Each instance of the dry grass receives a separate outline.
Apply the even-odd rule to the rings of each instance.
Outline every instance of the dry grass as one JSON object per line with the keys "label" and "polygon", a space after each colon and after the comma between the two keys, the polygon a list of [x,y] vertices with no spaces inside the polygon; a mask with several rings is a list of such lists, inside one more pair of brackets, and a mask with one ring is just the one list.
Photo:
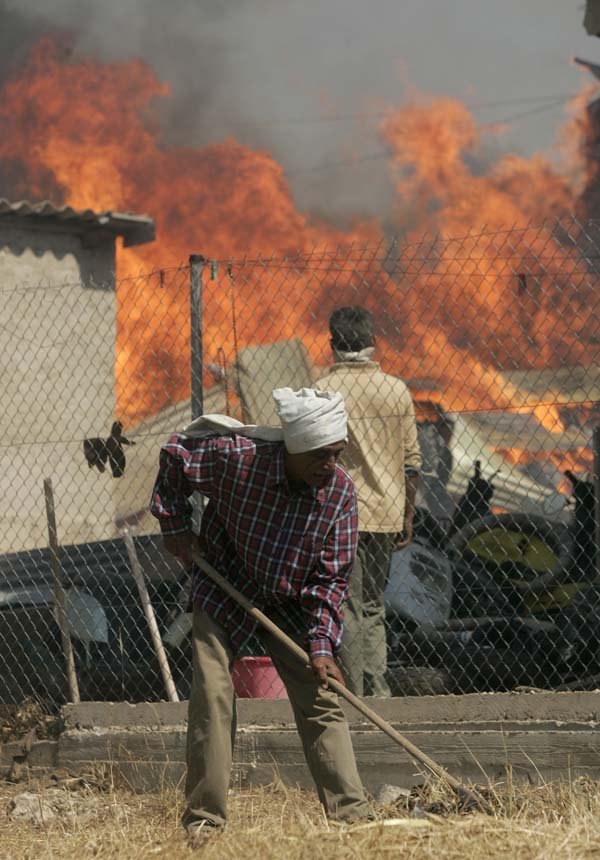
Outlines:
{"label": "dry grass", "polygon": [[0,743],[23,738],[30,732],[34,733],[35,739],[55,738],[60,732],[62,727],[62,718],[58,715],[49,713],[42,704],[32,699],[26,699],[21,705],[0,705]]}
{"label": "dry grass", "polygon": [[[440,860],[507,857],[511,860],[561,860],[600,857],[600,783],[582,780],[566,785],[504,789],[493,797],[495,815],[457,813],[449,797],[438,787],[419,800],[420,805],[444,814],[415,821],[407,808],[385,809],[388,825],[383,820],[368,827],[331,826],[324,820],[313,794],[279,787],[232,793],[230,810],[231,820],[226,830],[214,838],[199,852],[208,860],[348,860],[390,858]],[[154,795],[137,795],[124,791],[89,792],[90,803],[96,808],[91,821],[61,820],[40,827],[9,821],[3,812],[12,796],[27,789],[34,790],[39,786],[0,786],[0,857],[15,860],[114,858],[167,858],[177,860],[198,855],[186,846],[179,824],[181,797],[173,790]]]}

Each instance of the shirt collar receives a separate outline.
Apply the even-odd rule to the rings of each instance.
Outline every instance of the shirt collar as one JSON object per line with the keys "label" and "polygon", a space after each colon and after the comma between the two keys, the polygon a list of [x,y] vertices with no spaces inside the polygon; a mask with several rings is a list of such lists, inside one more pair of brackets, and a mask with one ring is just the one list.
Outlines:
{"label": "shirt collar", "polygon": [[343,362],[335,362],[330,367],[331,371],[338,369],[348,369],[354,371],[358,371],[367,369],[371,370],[380,368],[380,362],[371,360],[364,362],[349,361]]}

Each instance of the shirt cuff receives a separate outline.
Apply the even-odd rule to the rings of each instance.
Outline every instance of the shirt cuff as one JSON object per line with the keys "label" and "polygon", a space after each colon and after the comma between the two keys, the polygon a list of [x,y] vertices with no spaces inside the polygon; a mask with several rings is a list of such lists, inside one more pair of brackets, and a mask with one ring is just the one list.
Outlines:
{"label": "shirt cuff", "polygon": [[333,652],[330,640],[328,639],[318,639],[309,641],[309,653],[312,660],[318,657],[333,659]]}
{"label": "shirt cuff", "polygon": [[159,520],[160,530],[163,535],[171,535],[184,534],[191,531],[191,520],[175,517],[169,517],[171,518]]}

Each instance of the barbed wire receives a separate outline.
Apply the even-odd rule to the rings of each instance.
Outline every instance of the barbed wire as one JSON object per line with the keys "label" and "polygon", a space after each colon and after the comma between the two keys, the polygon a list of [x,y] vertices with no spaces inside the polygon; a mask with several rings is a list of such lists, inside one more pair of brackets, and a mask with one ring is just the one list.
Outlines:
{"label": "barbed wire", "polygon": [[[545,407],[549,408],[589,408],[600,407],[600,400],[569,401],[561,400],[550,400],[546,401],[526,401],[521,404],[505,405],[492,405],[475,408],[459,408],[449,407],[444,410],[451,415],[469,415],[501,413],[517,413],[528,414],[534,410]],[[0,449],[21,448],[49,445],[82,445],[85,440],[90,438],[89,434],[75,437],[61,437],[50,439],[30,439],[26,441],[12,442],[0,442]],[[140,440],[153,438],[166,439],[175,434],[185,435],[183,429],[164,430],[151,432],[135,433],[135,425],[129,425],[128,434],[132,440]],[[371,414],[354,412],[353,417],[358,420],[376,419],[384,421],[396,419],[398,413],[391,412],[387,414],[379,412]],[[415,403],[430,401],[426,398],[419,399],[417,391],[412,395]],[[144,421],[150,421],[159,417],[160,413],[146,417]],[[436,389],[435,394],[443,398],[443,393]],[[183,401],[176,405],[183,406],[187,401]]]}
{"label": "barbed wire", "polygon": [[[532,220],[525,224],[489,229],[485,226],[465,234],[453,236],[447,236],[440,232],[422,234],[417,241],[407,236],[381,241],[377,243],[358,246],[354,243],[344,246],[317,246],[296,254],[259,256],[244,254],[225,257],[206,257],[206,265],[229,266],[238,268],[247,266],[276,267],[284,269],[295,269],[298,265],[310,266],[314,258],[318,257],[319,266],[313,267],[315,271],[321,270],[342,273],[356,270],[350,265],[356,254],[369,261],[376,263],[388,258],[400,247],[405,255],[413,248],[427,248],[430,255],[432,246],[441,247],[459,243],[472,242],[489,237],[506,237],[510,235],[535,231],[556,229],[565,230],[564,223],[555,218],[545,221]],[[113,281],[96,283],[92,280],[71,280],[56,284],[42,283],[23,286],[0,287],[0,295],[8,294],[12,295],[35,292],[61,291],[78,287],[104,289],[109,285],[122,286],[140,281],[145,287],[151,279],[158,278],[161,287],[167,275],[176,273],[189,275],[190,263],[182,263],[177,265],[158,267],[132,275],[117,277]],[[562,256],[537,252],[534,257],[539,264],[555,261],[572,264],[573,258],[567,254]],[[453,262],[465,262],[478,263],[487,262],[498,249],[492,247],[480,256],[452,257]],[[568,221],[568,225],[580,230],[589,227],[600,230],[600,220],[592,218],[580,223],[573,215]],[[579,261],[600,260],[600,253],[589,253],[578,248]],[[528,254],[502,252],[502,261],[522,260]],[[341,255],[348,261],[348,265],[329,266],[327,259],[335,260]],[[411,256],[409,262],[432,262],[432,256]],[[569,274],[590,274],[588,269],[580,271],[570,271]],[[428,274],[442,276],[442,273],[429,272]],[[513,277],[511,273],[497,277]],[[466,273],[465,276],[473,276],[478,273]],[[402,272],[400,262],[397,269]]]}
{"label": "barbed wire", "polygon": [[[230,266],[239,270],[255,265],[270,269],[294,272],[306,268],[315,273],[348,274],[364,275],[370,273],[353,265],[344,266],[326,265],[312,265],[309,260],[288,261],[284,262],[259,259],[252,260],[234,261],[226,260],[213,261],[223,267]],[[536,272],[528,271],[526,265],[522,265],[507,273],[500,273],[487,271],[475,272],[462,272],[452,273],[453,278],[491,278],[495,281],[510,281],[523,272],[533,279],[554,279],[560,275],[579,276],[600,274],[593,269],[588,268],[578,269],[569,268],[567,272],[561,271]],[[425,275],[429,278],[449,278],[448,272],[422,269],[411,272],[410,267],[414,262],[432,263],[431,258],[412,258],[409,262],[403,264],[392,270],[378,270],[371,273],[376,275],[414,277]],[[86,282],[78,282],[60,287],[35,287],[12,291],[8,289],[0,290],[0,294],[7,294],[11,295],[52,290],[71,289],[75,287],[86,289]],[[555,262],[567,265],[573,263],[572,258],[568,257],[537,257],[535,262],[539,264]],[[453,262],[490,263],[490,256],[453,258]],[[503,262],[517,260],[523,263],[523,255],[503,256]],[[381,265],[382,260],[364,258],[365,265]],[[600,260],[600,254],[585,257],[586,260]],[[128,281],[118,281],[114,282],[117,288]],[[214,282],[220,280],[221,274],[209,279]],[[77,301],[85,301],[86,295],[79,295]],[[250,273],[248,277],[254,277],[256,273]],[[147,281],[142,285],[148,287]],[[184,283],[177,286],[188,286]]]}

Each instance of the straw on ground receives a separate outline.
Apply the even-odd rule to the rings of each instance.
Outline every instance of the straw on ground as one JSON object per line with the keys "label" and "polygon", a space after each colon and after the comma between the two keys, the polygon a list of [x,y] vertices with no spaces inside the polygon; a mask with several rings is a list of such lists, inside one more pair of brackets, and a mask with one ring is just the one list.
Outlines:
{"label": "straw on ground", "polygon": [[[367,827],[334,826],[325,821],[313,793],[279,786],[232,792],[230,825],[201,850],[205,860],[349,860],[401,857],[405,860],[466,860],[477,857],[507,857],[511,860],[565,860],[600,857],[600,783],[580,779],[574,783],[521,788],[508,785],[491,798],[496,811],[491,817],[480,813],[460,814],[453,805],[453,799],[439,787],[433,787],[422,806],[425,817],[415,817],[405,805],[381,810],[382,821]],[[198,855],[187,847],[179,823],[181,796],[172,789],[156,794],[137,795],[127,791],[110,789],[102,792],[89,790],[91,814],[60,816],[38,827],[4,817],[1,828],[0,857],[12,860],[85,860],[93,858],[140,860],[147,857],[177,860]],[[0,801],[6,810],[11,799],[24,790],[46,792],[49,785],[1,786]],[[427,814],[426,809],[437,809],[437,814]]]}

